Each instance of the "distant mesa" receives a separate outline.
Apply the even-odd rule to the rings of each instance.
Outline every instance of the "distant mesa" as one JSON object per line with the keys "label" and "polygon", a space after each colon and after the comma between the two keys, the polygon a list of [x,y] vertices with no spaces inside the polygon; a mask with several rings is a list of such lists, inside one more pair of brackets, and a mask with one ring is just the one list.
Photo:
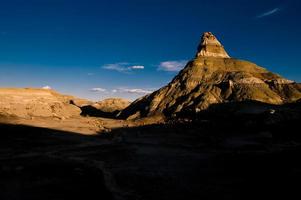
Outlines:
{"label": "distant mesa", "polygon": [[286,79],[277,74],[271,72],[251,62],[236,59],[230,57],[216,37],[210,32],[205,32],[197,49],[196,57],[187,63],[186,67],[167,85],[158,90],[135,101],[118,115],[120,118],[129,119],[135,119],[157,115],[172,116],[184,111],[198,112],[206,109],[211,105],[232,102],[254,101],[277,105],[296,101],[301,98],[301,86],[294,82]]}
{"label": "distant mesa", "polygon": [[81,108],[81,115],[86,116],[100,117],[115,118],[118,113],[122,110],[129,106],[131,102],[125,99],[119,98],[110,98],[97,102],[90,102],[82,100],[73,101],[74,104]]}
{"label": "distant mesa", "polygon": [[53,118],[61,120],[72,118],[76,118],[80,116],[102,117],[115,118],[120,111],[130,105],[131,102],[127,100],[119,98],[111,98],[103,100],[104,101],[95,102],[67,95],[61,94],[49,88],[0,88],[0,117],[9,117],[25,119],[42,118]]}
{"label": "distant mesa", "polygon": [[120,98],[110,98],[97,102],[93,104],[94,107],[105,112],[114,112],[123,110],[125,108],[130,105],[131,102],[129,100]]}

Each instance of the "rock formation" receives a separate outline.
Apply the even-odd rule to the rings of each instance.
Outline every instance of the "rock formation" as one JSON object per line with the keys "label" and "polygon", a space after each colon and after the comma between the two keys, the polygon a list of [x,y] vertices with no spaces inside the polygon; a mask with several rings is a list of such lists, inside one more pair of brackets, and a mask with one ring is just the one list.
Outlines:
{"label": "rock formation", "polygon": [[94,104],[94,102],[86,99],[77,98],[71,97],[71,99],[70,103],[80,108],[84,106],[88,106]]}
{"label": "rock formation", "polygon": [[88,105],[79,106],[81,109],[81,115],[86,116],[100,117],[109,118],[116,118],[116,116],[119,112],[125,108],[130,105],[130,102],[127,100],[119,98],[108,98],[110,99],[105,99],[105,100],[94,103],[86,104]]}
{"label": "rock formation", "polygon": [[202,37],[201,42],[199,45],[197,55],[196,53],[196,57],[202,56],[200,57],[215,57],[226,58],[230,58],[230,57],[227,53],[224,48],[214,35],[210,32],[205,32]]}
{"label": "rock formation", "polygon": [[166,116],[171,116],[179,112],[187,110],[197,112],[206,109],[213,104],[232,102],[250,101],[249,100],[262,102],[270,104],[281,104],[289,102],[293,102],[301,98],[301,87],[297,83],[283,78],[279,75],[273,73],[251,62],[230,58],[221,44],[211,32],[204,33],[195,58],[187,63],[186,67],[167,85],[156,91],[135,101],[120,113],[119,117],[123,118],[132,119],[151,116],[158,114],[163,114]]}
{"label": "rock formation", "polygon": [[131,102],[125,99],[119,98],[110,98],[103,100],[93,104],[92,106],[104,112],[114,112],[123,110],[125,108],[130,105]]}
{"label": "rock formation", "polygon": [[81,110],[76,106],[71,104],[70,100],[74,97],[62,95],[52,90],[46,89],[12,88],[14,89],[6,88],[2,88],[0,91],[0,115],[3,116],[17,117],[21,118],[42,117],[54,117],[62,119],[71,117],[76,116],[80,116]]}

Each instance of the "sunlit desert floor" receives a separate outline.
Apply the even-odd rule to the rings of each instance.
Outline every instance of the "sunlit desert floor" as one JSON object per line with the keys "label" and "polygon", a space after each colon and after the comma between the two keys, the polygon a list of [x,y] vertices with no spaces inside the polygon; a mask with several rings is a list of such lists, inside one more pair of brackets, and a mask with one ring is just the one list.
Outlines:
{"label": "sunlit desert floor", "polygon": [[0,122],[13,125],[26,125],[34,127],[39,127],[52,129],[62,131],[66,131],[80,134],[85,135],[97,135],[103,132],[107,132],[117,128],[121,128],[135,126],[139,124],[137,123],[125,120],[121,120],[105,118],[85,117],[78,117],[68,118],[63,120],[58,118],[50,117],[45,117],[23,118],[10,118],[0,119]]}

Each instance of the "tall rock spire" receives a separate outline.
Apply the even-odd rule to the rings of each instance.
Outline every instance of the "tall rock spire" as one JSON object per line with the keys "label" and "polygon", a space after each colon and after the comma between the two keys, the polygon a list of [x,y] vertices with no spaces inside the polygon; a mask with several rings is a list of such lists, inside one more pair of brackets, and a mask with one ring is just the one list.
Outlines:
{"label": "tall rock spire", "polygon": [[230,58],[230,57],[227,53],[224,48],[214,35],[210,32],[204,32],[202,36],[201,42],[198,47],[198,51],[196,57],[213,57],[226,58]]}
{"label": "tall rock spire", "polygon": [[297,84],[267,70],[251,62],[230,58],[221,44],[212,33],[207,32],[203,34],[201,43],[199,46],[196,58],[189,62],[169,84],[150,94],[142,98],[135,101],[122,111],[119,115],[120,118],[129,119],[135,119],[162,114],[167,117],[174,116],[181,112],[197,112],[207,109],[212,105],[219,104],[224,104],[230,102],[254,102],[252,101],[278,105],[284,103],[293,102],[301,98],[301,87]]}

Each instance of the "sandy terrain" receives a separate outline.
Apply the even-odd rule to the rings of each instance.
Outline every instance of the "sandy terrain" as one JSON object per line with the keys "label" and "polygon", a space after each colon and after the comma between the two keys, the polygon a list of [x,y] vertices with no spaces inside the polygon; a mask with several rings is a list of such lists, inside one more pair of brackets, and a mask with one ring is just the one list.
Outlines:
{"label": "sandy terrain", "polygon": [[[95,135],[103,132],[107,132],[113,129],[133,126],[139,124],[129,121],[104,118],[98,116],[93,118],[90,112],[83,113],[84,105],[93,103],[86,100],[80,99],[72,96],[59,94],[59,93],[53,90],[46,89],[24,88],[0,88],[0,122],[16,125],[26,125],[36,127],[51,128],[49,129],[65,131],[87,135]],[[124,102],[120,99],[110,99],[104,102],[114,102],[114,107],[119,106],[120,109],[119,101]],[[93,111],[97,114],[103,111],[95,109]]]}
{"label": "sandy terrain", "polygon": [[118,128],[129,127],[138,125],[139,124],[134,122],[123,120],[119,120],[103,118],[86,117],[82,117],[78,116],[80,117],[75,117],[62,120],[58,118],[42,117],[35,117],[30,119],[26,118],[10,118],[0,119],[0,122],[8,124],[17,125],[26,125],[34,127],[50,128],[55,130],[71,132],[79,134],[88,135],[97,135],[103,132],[107,132]]}

